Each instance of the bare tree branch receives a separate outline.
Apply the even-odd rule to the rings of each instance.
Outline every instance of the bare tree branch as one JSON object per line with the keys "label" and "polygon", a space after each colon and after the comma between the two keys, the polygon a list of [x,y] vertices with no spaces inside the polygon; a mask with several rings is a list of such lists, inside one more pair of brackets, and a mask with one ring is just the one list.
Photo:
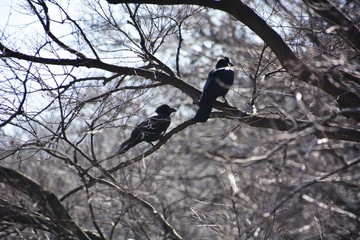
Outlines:
{"label": "bare tree branch", "polygon": [[[16,52],[6,48],[0,43],[0,48],[3,48],[3,57],[15,57],[34,62],[39,62],[56,65],[71,65],[79,67],[97,68],[120,74],[134,76],[140,76],[173,86],[181,90],[194,99],[198,99],[201,92],[192,86],[183,81],[179,78],[175,76],[171,76],[162,72],[142,69],[140,68],[123,67],[105,63],[97,59],[61,59],[61,60],[46,58],[35,57]],[[246,119],[242,121],[252,126],[270,128],[286,131],[290,130],[292,126],[291,122],[283,119],[270,118],[263,116],[251,116],[240,110],[218,101],[215,105],[215,107],[234,117]],[[345,131],[343,135],[329,133],[324,135],[326,135],[331,138],[342,139],[340,136],[344,137],[344,140],[359,141],[358,131],[354,130],[348,130],[344,129]],[[359,111],[352,111],[351,115],[359,114]],[[337,129],[341,131],[341,128]]]}
{"label": "bare tree branch", "polygon": [[[157,0],[127,0],[123,1],[119,0],[108,0],[109,3],[119,4],[120,3],[140,3],[151,4],[168,5],[187,4],[204,6],[224,11],[230,14],[247,26],[259,36],[274,52],[288,73],[302,81],[317,87],[323,90],[335,98],[342,108],[357,108],[360,101],[360,96],[351,89],[343,85],[342,84],[339,88],[337,83],[332,80],[328,75],[319,73],[309,68],[305,63],[301,61],[284,41],[278,33],[274,30],[259,16],[249,7],[240,1],[233,0],[225,1],[206,1],[204,0],[195,2],[187,0],[173,0],[164,2]],[[346,115],[359,121],[360,121],[360,113],[355,113],[357,114]]]}
{"label": "bare tree branch", "polygon": [[325,0],[304,0],[305,3],[317,13],[331,24],[334,24],[334,30],[339,31],[342,36],[358,51],[360,51],[360,29],[346,16],[337,8],[332,5],[329,1]]}
{"label": "bare tree branch", "polygon": [[43,189],[41,186],[26,176],[12,169],[7,168],[0,166],[0,182],[8,185],[22,192],[27,195],[32,199],[40,204],[41,207],[44,214],[51,219],[55,226],[46,226],[52,229],[60,236],[67,236],[67,238],[71,238],[75,237],[79,239],[91,239],[73,220],[57,198],[55,194],[48,190]]}

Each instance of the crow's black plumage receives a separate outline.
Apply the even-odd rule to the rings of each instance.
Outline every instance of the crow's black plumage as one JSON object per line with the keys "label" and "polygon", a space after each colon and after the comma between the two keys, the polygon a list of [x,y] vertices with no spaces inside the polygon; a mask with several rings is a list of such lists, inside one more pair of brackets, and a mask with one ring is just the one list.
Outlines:
{"label": "crow's black plumage", "polygon": [[194,118],[198,122],[206,122],[208,119],[217,97],[223,97],[226,102],[225,96],[232,85],[234,80],[234,72],[231,66],[233,66],[228,57],[224,57],[219,60],[216,65],[215,69],[210,72],[207,79],[203,89],[199,104],[199,108]]}
{"label": "crow's black plumage", "polygon": [[166,131],[170,124],[171,119],[170,117],[171,113],[176,112],[176,109],[172,108],[165,104],[160,106],[156,110],[157,115],[155,115],[147,119],[142,122],[133,130],[129,139],[122,143],[118,154],[124,153],[131,148],[143,141],[150,143],[159,140],[163,135]]}

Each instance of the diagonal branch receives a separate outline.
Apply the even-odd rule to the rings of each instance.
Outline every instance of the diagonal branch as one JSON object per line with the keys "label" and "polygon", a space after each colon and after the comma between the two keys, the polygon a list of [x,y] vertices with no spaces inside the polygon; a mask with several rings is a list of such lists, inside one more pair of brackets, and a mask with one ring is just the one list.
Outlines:
{"label": "diagonal branch", "polygon": [[51,218],[52,222],[56,224],[55,225],[54,229],[59,236],[63,236],[69,239],[75,238],[87,240],[91,239],[74,221],[70,216],[67,211],[62,205],[54,193],[41,187],[40,185],[28,177],[15,170],[7,168],[0,166],[0,182],[10,186],[25,194],[38,203],[41,208],[42,208],[43,214]]}
{"label": "diagonal branch", "polygon": [[81,58],[83,59],[58,59],[37,57],[14,51],[10,49],[5,46],[0,42],[0,51],[2,51],[0,57],[5,58],[15,58],[28,61],[33,62],[52,65],[81,67],[101,69],[107,71],[124,75],[135,76],[139,76],[156,81],[173,86],[180,89],[194,99],[198,99],[201,93],[199,90],[188,84],[183,81],[179,78],[174,75],[170,75],[163,72],[158,71],[148,70],[141,68],[123,67],[110,64],[104,62],[99,59]]}
{"label": "diagonal branch", "polygon": [[[328,178],[336,174],[340,174],[348,169],[349,169],[354,166],[359,165],[360,161],[359,157],[347,162],[344,166],[337,169],[333,171],[306,183],[303,184],[294,189],[293,191],[278,203],[277,204],[271,211],[264,215],[268,217],[272,215],[282,206],[290,199],[296,195],[297,194],[301,192],[305,189],[315,184],[323,181],[323,180]],[[357,219],[360,220],[360,218]]]}
{"label": "diagonal branch", "polygon": [[[124,67],[105,63],[98,59],[56,59],[36,57],[13,51],[7,48],[0,43],[0,48],[3,52],[2,57],[12,57],[33,62],[56,65],[67,65],[79,67],[96,68],[124,75],[135,76],[139,76],[159,82],[163,84],[167,84],[179,89],[193,99],[198,99],[201,93],[199,90],[188,84],[176,76],[171,76],[163,72],[159,71],[148,70],[140,68]],[[269,128],[284,131],[290,131],[294,126],[293,122],[287,119],[273,118],[265,116],[256,116],[250,115],[238,109],[217,101],[214,107],[225,112],[217,116],[226,117],[237,118],[241,121],[251,126],[256,127]],[[329,138],[360,142],[359,131],[355,130],[337,127],[337,130],[325,131],[322,133]],[[342,111],[344,115],[360,115],[360,111],[355,110],[359,108],[348,108],[356,111]],[[310,122],[301,121],[297,121],[297,124],[310,124]],[[357,102],[353,103],[357,106]],[[345,131],[342,134],[341,131]],[[318,134],[320,135],[321,130]]]}
{"label": "diagonal branch", "polygon": [[106,180],[102,179],[99,179],[99,183],[109,186],[115,189],[121,194],[125,196],[129,197],[139,203],[151,213],[155,219],[157,219],[163,226],[167,232],[171,233],[171,235],[166,237],[168,237],[171,239],[183,239],[177,232],[175,228],[166,220],[163,214],[162,214],[153,206],[147,201],[143,199],[135,194],[124,189],[116,182],[110,182]]}
{"label": "diagonal branch", "polygon": [[145,58],[146,58],[150,61],[150,65],[153,62],[155,62],[160,65],[158,67],[168,74],[172,76],[175,76],[174,72],[165,64],[157,58],[151,53],[150,52],[147,47],[146,44],[144,33],[142,30],[136,17],[138,7],[134,12],[133,12],[127,4],[126,6],[132,20],[131,24],[133,25],[138,33],[140,38],[140,42],[141,48],[144,52],[145,54]]}
{"label": "diagonal branch", "polygon": [[360,51],[360,29],[346,16],[337,8],[330,3],[326,0],[303,0],[306,4],[327,21],[337,26],[336,31],[338,31],[342,37],[346,39],[355,50]]}
{"label": "diagonal branch", "polygon": [[50,28],[50,24],[51,20],[48,13],[49,10],[45,2],[46,1],[39,1],[37,4],[41,6],[43,11],[45,15],[45,20],[41,17],[40,13],[36,8],[32,1],[28,0],[27,1],[28,3],[38,18],[44,29],[44,30],[49,37],[62,48],[75,55],[80,58],[86,58],[86,56],[67,45],[55,36],[52,32]]}
{"label": "diagonal branch", "polygon": [[[186,4],[197,5],[217,9],[228,13],[247,26],[259,36],[272,50],[288,73],[302,81],[317,87],[328,93],[336,99],[341,108],[354,108],[358,107],[360,101],[360,97],[351,89],[344,86],[338,87],[337,83],[327,75],[313,70],[298,58],[277,32],[273,29],[258,15],[249,7],[241,1],[237,0],[217,1],[200,0],[195,2],[188,0],[170,0],[166,1],[156,0],[108,0],[109,3],[117,4],[122,3],[139,3],[165,5],[173,5]],[[360,122],[360,113],[355,113],[351,114],[345,115],[354,119]]]}

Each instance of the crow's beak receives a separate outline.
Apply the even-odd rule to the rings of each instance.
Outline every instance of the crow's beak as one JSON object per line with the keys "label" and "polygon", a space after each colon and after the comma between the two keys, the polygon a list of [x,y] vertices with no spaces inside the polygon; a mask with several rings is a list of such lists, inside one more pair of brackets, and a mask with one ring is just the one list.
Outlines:
{"label": "crow's beak", "polygon": [[229,63],[230,66],[234,66],[234,64],[230,62]]}
{"label": "crow's beak", "polygon": [[172,113],[177,111],[178,110],[174,108],[170,108],[169,111],[169,113]]}

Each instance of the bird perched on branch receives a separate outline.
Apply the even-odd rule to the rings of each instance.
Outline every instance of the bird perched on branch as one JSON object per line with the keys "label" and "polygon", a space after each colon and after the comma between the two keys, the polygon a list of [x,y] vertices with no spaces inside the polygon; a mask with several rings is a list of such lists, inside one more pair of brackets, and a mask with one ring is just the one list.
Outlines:
{"label": "bird perched on branch", "polygon": [[232,85],[234,81],[234,72],[231,66],[233,66],[228,57],[222,57],[217,63],[215,69],[210,72],[204,86],[202,94],[200,100],[199,104],[199,108],[194,118],[198,122],[205,122],[208,120],[209,116],[217,98],[218,97],[222,96],[227,104],[225,96]]}
{"label": "bird perched on branch", "polygon": [[144,141],[150,143],[159,140],[163,136],[170,124],[171,121],[170,114],[177,111],[176,109],[172,108],[165,104],[160,106],[156,110],[157,115],[152,116],[142,122],[133,130],[129,139],[122,143],[118,154],[123,154],[131,148]]}

